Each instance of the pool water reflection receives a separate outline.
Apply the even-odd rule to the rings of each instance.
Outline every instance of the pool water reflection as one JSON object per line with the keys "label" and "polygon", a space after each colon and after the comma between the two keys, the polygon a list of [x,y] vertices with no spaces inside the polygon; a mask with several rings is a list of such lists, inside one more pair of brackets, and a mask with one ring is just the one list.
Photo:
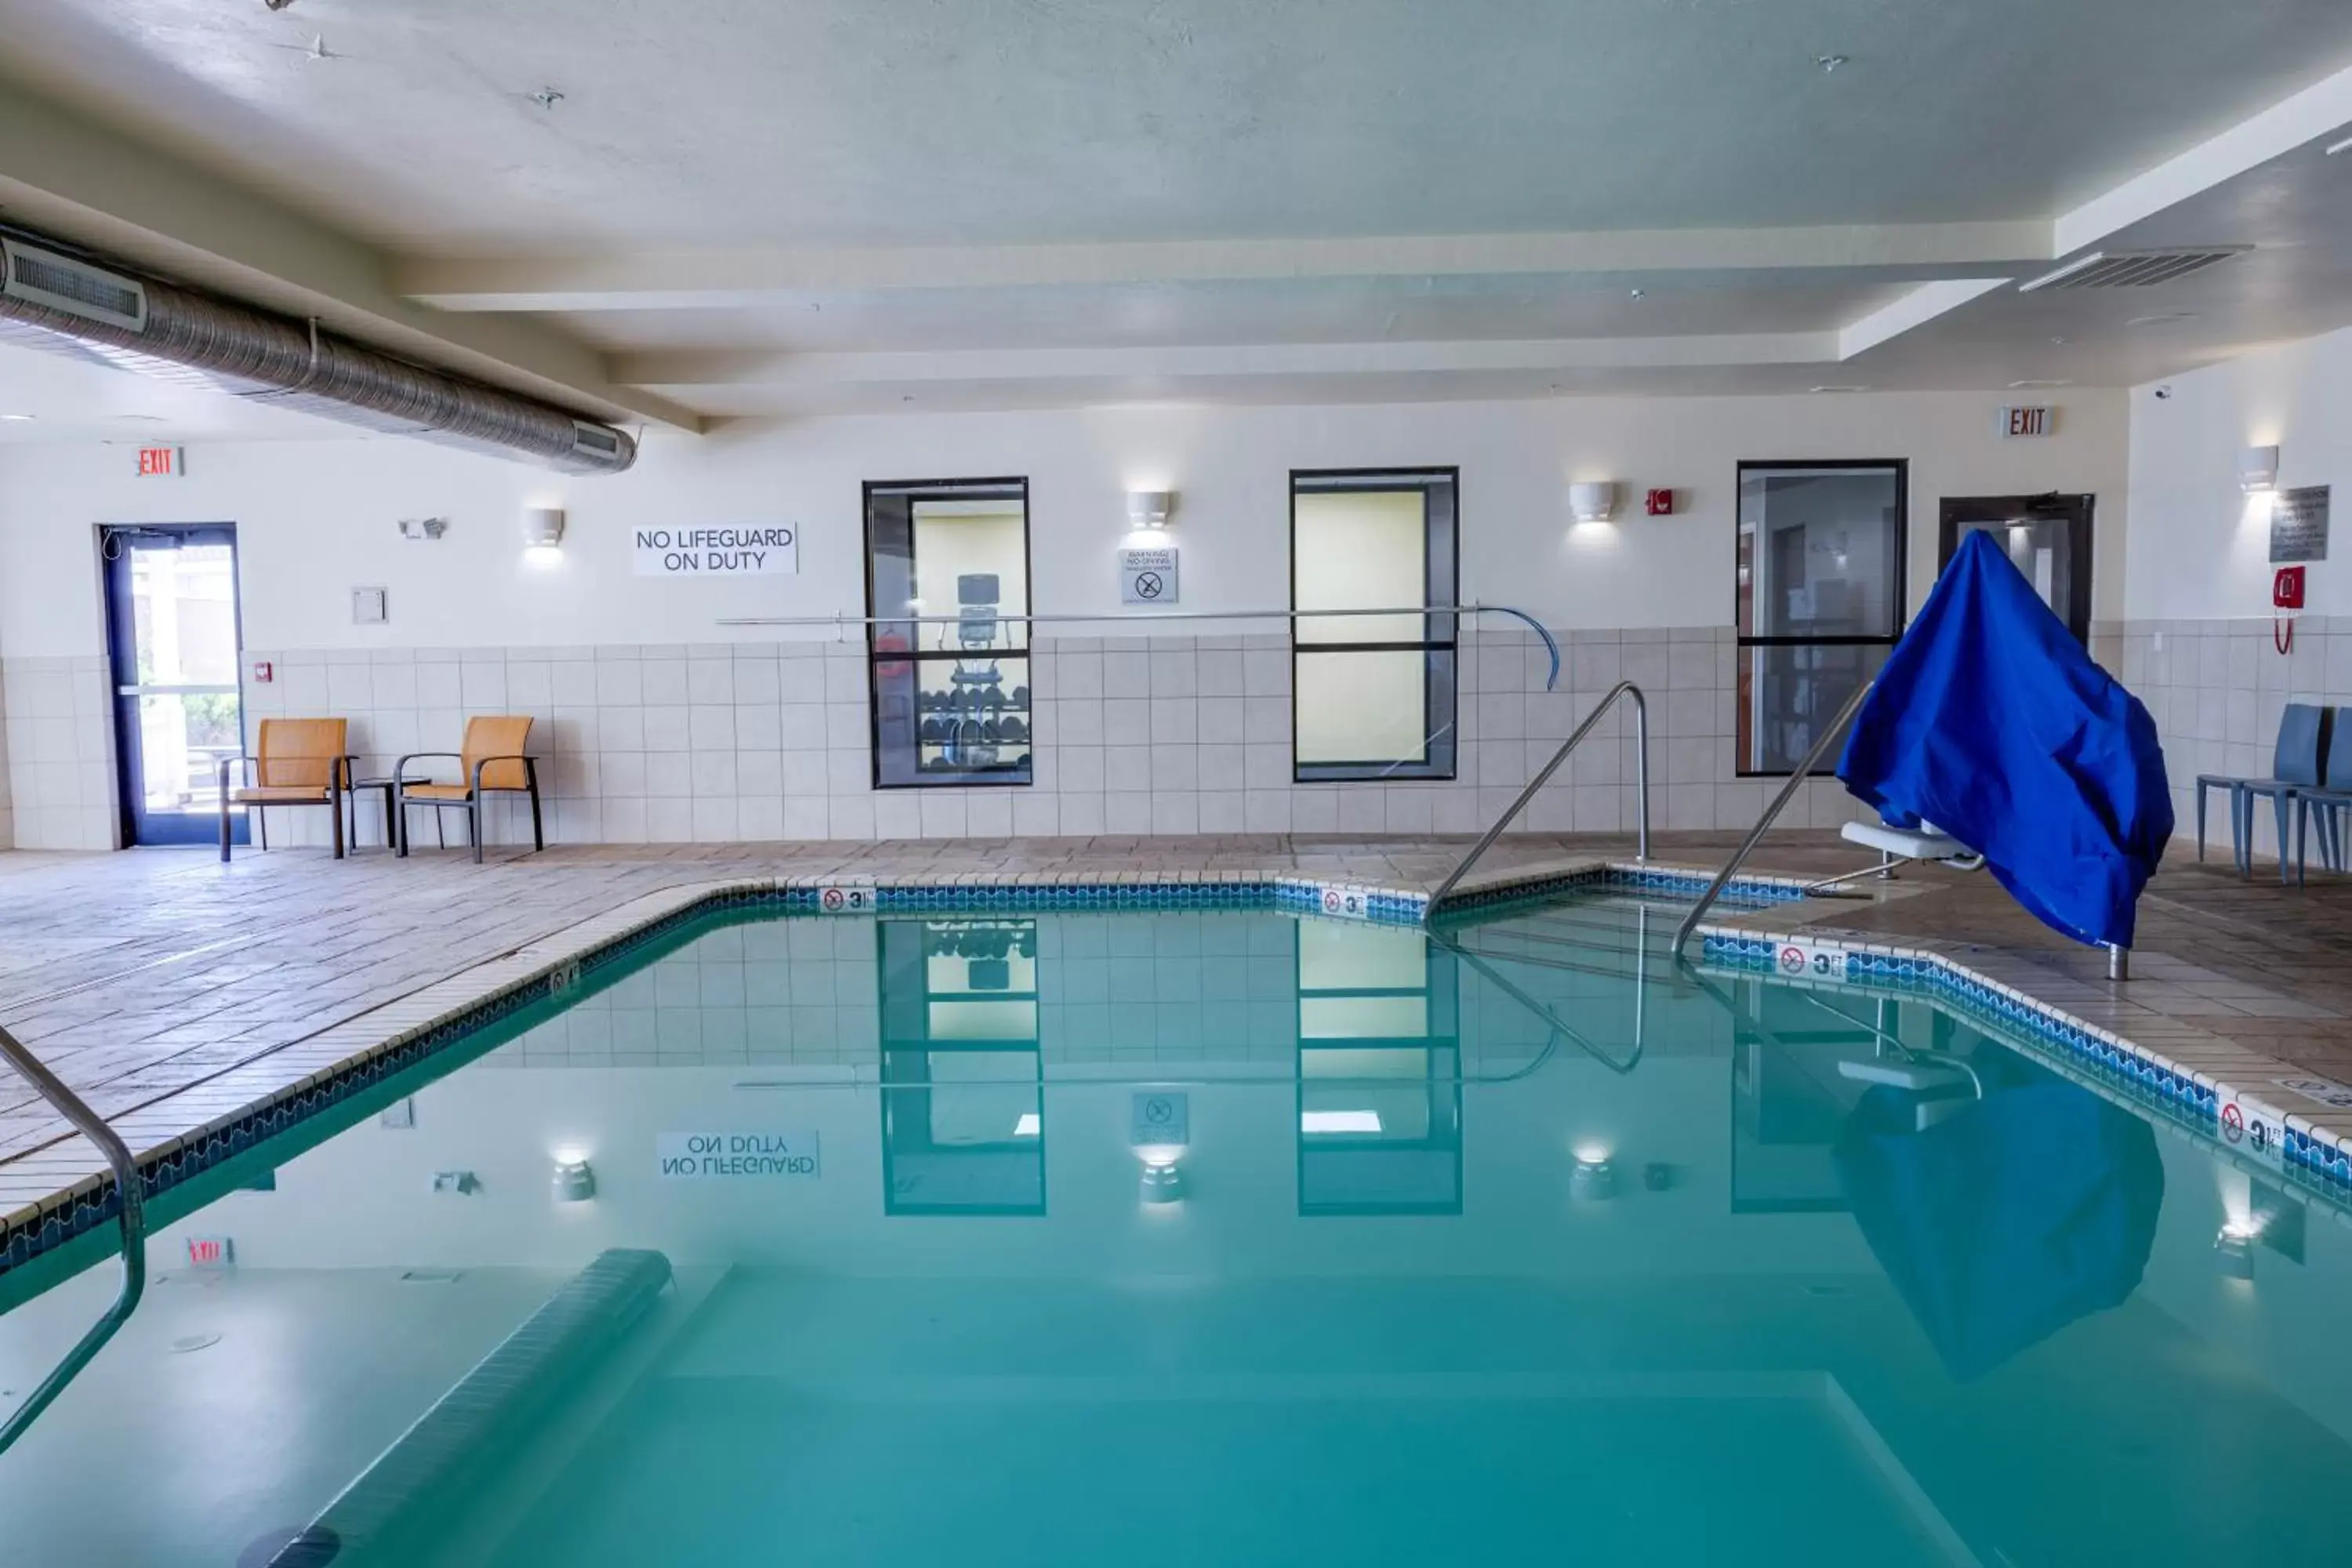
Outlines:
{"label": "pool water reflection", "polygon": [[[2333,1562],[2352,1531],[2352,1355],[2341,1343],[2352,1254],[2338,1210],[2128,1110],[1921,1002],[1677,970],[1657,947],[1673,921],[1617,897],[1516,912],[1448,935],[1249,911],[749,921],[701,928],[635,972],[485,1041],[201,1184],[151,1244],[159,1283],[135,1320],[10,1457],[12,1550],[37,1563],[260,1563],[305,1525],[333,1532],[340,1563],[2202,1563],[2246,1550]],[[22,1389],[97,1311],[112,1282],[100,1267],[0,1316],[0,1384]],[[551,1373],[526,1405],[499,1404],[468,1371],[523,1323]],[[190,1239],[228,1239],[234,1268],[192,1271]],[[436,1405],[434,1465],[404,1432]]]}

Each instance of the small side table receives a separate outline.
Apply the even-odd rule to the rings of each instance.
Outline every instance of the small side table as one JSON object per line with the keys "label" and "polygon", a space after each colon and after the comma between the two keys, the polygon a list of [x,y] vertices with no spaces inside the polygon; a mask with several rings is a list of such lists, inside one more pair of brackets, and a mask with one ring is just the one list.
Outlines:
{"label": "small side table", "polygon": [[354,780],[349,792],[351,826],[348,843],[355,850],[358,846],[358,799],[364,794],[379,791],[381,795],[385,849],[395,850],[398,847],[396,811],[396,780],[389,776],[359,778]]}

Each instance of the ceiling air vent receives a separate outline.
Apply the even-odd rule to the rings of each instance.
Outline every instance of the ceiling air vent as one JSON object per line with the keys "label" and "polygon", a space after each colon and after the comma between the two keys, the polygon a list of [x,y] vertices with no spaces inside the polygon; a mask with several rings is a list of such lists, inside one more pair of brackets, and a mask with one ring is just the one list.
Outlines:
{"label": "ceiling air vent", "polygon": [[619,432],[608,427],[594,425],[583,421],[574,421],[574,450],[578,455],[604,461],[609,461],[619,457],[622,437]]}
{"label": "ceiling air vent", "polygon": [[138,280],[102,269],[72,257],[30,246],[17,240],[0,238],[0,258],[5,258],[5,277],[0,277],[0,294],[78,318],[141,333],[146,328],[147,308],[145,289]]}
{"label": "ceiling air vent", "polygon": [[2020,286],[2020,292],[2048,289],[2069,289],[2146,287],[2164,283],[2201,270],[2254,248],[2250,246],[2239,245],[2130,252],[2095,252]]}

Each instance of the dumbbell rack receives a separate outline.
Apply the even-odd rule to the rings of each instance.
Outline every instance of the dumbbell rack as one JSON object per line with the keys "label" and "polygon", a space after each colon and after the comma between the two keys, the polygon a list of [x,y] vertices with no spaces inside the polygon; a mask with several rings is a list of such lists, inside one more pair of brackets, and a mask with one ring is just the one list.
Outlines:
{"label": "dumbbell rack", "polygon": [[[993,575],[973,574],[959,579],[960,618],[956,631],[960,650],[950,675],[950,689],[945,693],[918,692],[918,732],[924,772],[979,773],[1016,770],[1027,765],[1031,730],[1030,688],[1024,684],[1006,693],[996,643],[1000,623]],[[1004,753],[1011,745],[1021,749],[1009,762]]]}

